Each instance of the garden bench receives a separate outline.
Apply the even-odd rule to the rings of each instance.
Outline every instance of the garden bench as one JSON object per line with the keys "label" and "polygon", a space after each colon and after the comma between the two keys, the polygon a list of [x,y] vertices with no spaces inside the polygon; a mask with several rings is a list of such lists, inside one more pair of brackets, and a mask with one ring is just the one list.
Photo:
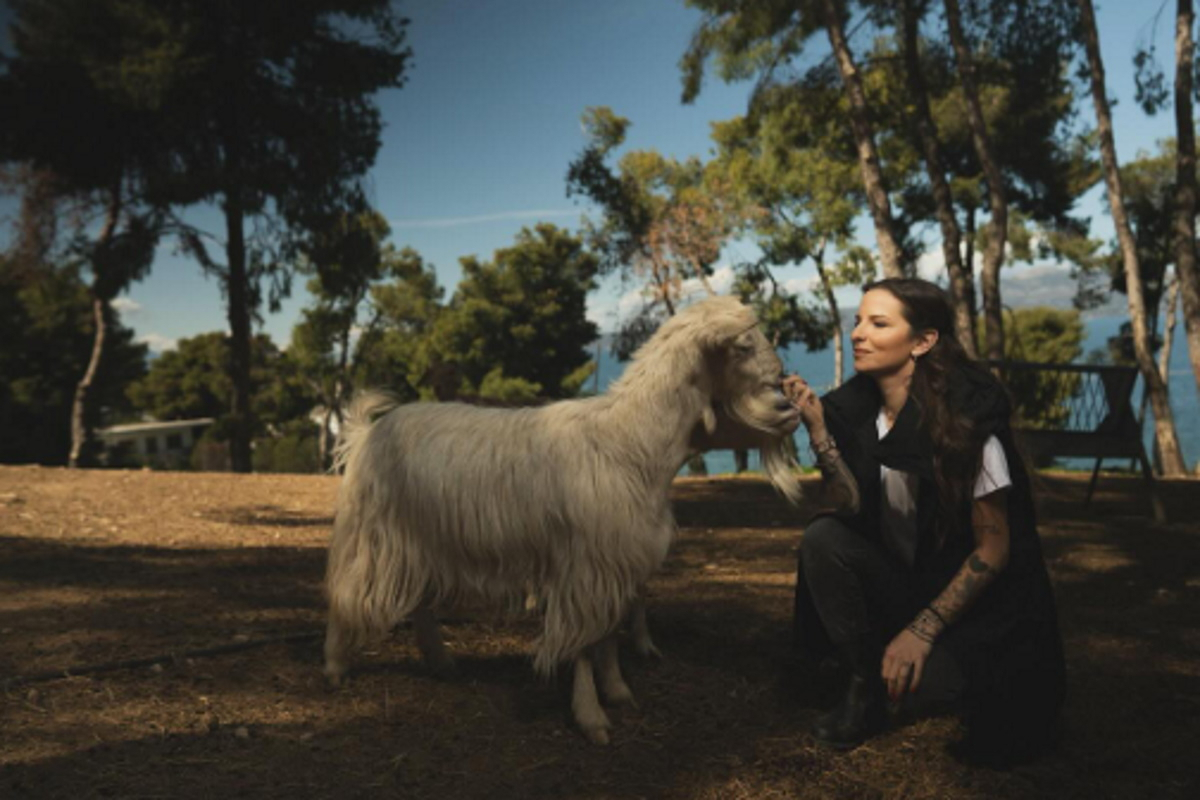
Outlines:
{"label": "garden bench", "polygon": [[1138,368],[1130,366],[1005,361],[991,363],[1012,393],[1015,405],[1014,429],[1026,453],[1036,464],[1051,458],[1094,458],[1095,462],[1085,501],[1085,507],[1090,504],[1104,459],[1128,458],[1139,462],[1156,521],[1165,521],[1165,512],[1143,442],[1142,427],[1132,406],[1133,390],[1139,376]]}

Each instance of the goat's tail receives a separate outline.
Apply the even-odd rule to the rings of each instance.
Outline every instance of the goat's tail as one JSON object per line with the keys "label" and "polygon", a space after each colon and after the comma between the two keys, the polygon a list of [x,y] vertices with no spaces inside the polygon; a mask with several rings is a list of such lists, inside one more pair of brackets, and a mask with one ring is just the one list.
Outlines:
{"label": "goat's tail", "polygon": [[329,608],[329,618],[325,645],[326,673],[336,683],[347,668],[352,651],[396,621],[396,587],[388,566],[400,563],[393,552],[400,544],[389,535],[385,505],[388,497],[379,488],[378,466],[370,463],[367,442],[375,417],[399,405],[394,397],[382,392],[371,391],[358,394],[348,408],[334,451],[334,471],[343,473],[329,546],[325,585]]}
{"label": "goat's tail", "polygon": [[338,440],[334,448],[331,471],[338,473],[344,472],[353,455],[360,450],[375,418],[399,405],[399,401],[392,395],[386,392],[377,390],[370,390],[359,393],[351,402],[339,431]]}

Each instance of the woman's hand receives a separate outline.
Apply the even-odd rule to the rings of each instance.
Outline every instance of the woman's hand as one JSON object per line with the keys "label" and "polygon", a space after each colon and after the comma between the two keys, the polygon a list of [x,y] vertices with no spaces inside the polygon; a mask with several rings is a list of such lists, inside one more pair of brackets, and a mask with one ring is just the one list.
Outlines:
{"label": "woman's hand", "polygon": [[813,433],[821,433],[823,438],[825,431],[823,409],[820,399],[808,384],[797,375],[787,375],[782,382],[782,391],[789,400],[800,412],[801,418],[809,432],[811,438]]}
{"label": "woman's hand", "polygon": [[891,699],[896,700],[907,692],[914,692],[918,688],[923,672],[925,664],[932,649],[932,644],[921,639],[905,628],[890,643],[884,653],[881,675],[886,685]]}

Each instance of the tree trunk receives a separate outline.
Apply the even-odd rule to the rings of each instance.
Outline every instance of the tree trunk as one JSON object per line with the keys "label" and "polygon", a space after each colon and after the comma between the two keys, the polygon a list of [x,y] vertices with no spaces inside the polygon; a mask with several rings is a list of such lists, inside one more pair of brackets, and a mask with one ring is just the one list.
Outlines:
{"label": "tree trunk", "polygon": [[[71,447],[68,460],[69,468],[84,466],[90,455],[87,451],[93,437],[90,421],[91,390],[101,365],[106,337],[107,320],[105,314],[107,299],[99,295],[99,287],[102,283],[100,273],[103,268],[98,265],[100,258],[93,258],[92,307],[95,328],[93,345],[88,365],[83,376],[77,384],[73,402],[71,421]],[[104,227],[97,243],[95,252],[102,258],[106,249],[111,245],[119,221],[121,206],[121,188],[119,184],[111,190],[108,212]]]}
{"label": "tree trunk", "polygon": [[916,111],[916,128],[924,156],[942,237],[942,248],[955,305],[955,326],[958,339],[970,357],[977,358],[977,353],[967,290],[970,284],[964,270],[960,248],[960,232],[954,210],[951,190],[945,176],[938,133],[929,105],[927,89],[919,59],[919,15],[914,0],[902,0],[903,18],[903,34],[902,38],[907,86]]}
{"label": "tree trunk", "polygon": [[[1159,352],[1158,369],[1162,379],[1169,389],[1169,365],[1173,344],[1176,313],[1180,288],[1178,279],[1175,275],[1168,282],[1165,288],[1166,300],[1166,316],[1164,325],[1162,345]],[[1156,469],[1162,472],[1162,462],[1157,440],[1155,440],[1153,450],[1153,461]],[[1143,395],[1142,412],[1138,419],[1144,419],[1145,406],[1147,397]]]}
{"label": "tree trunk", "polygon": [[988,240],[980,279],[985,323],[985,352],[989,359],[1002,360],[1004,351],[1004,340],[1000,283],[1000,269],[1003,264],[1008,222],[1008,209],[1003,176],[994,158],[981,107],[977,82],[975,78],[973,58],[963,32],[958,0],[944,0],[948,26],[966,102],[967,117],[974,147],[987,179],[990,215]]}
{"label": "tree trunk", "polygon": [[332,465],[333,437],[331,424],[334,414],[333,409],[327,407],[323,415],[318,444],[319,448],[319,463],[321,472],[328,471]]}
{"label": "tree trunk", "polygon": [[230,326],[230,372],[233,388],[230,409],[230,446],[231,466],[232,472],[247,473],[252,470],[251,445],[252,423],[250,404],[251,329],[244,229],[244,214],[239,186],[227,189],[224,209],[226,221],[228,270],[227,283],[228,318]]}
{"label": "tree trunk", "polygon": [[966,209],[964,235],[965,233],[964,275],[967,284],[966,291],[971,332],[976,343],[975,352],[979,351],[978,344],[977,328],[978,316],[977,311],[974,269],[975,241],[977,232],[976,223],[976,208],[972,206]]}
{"label": "tree trunk", "polygon": [[890,204],[875,144],[871,119],[860,77],[848,45],[840,16],[833,0],[820,0],[831,45],[836,58],[850,106],[850,116],[858,153],[860,168],[873,221],[883,269],[885,276],[891,278],[903,276],[901,248],[896,238]]}
{"label": "tree trunk", "polygon": [[824,296],[831,315],[834,350],[834,367],[833,382],[835,388],[842,385],[844,373],[844,333],[840,315],[840,309],[832,286],[824,265],[825,240],[823,238],[821,245],[813,256]]}
{"label": "tree trunk", "polygon": [[1197,211],[1196,153],[1192,98],[1193,90],[1194,46],[1192,31],[1194,16],[1192,0],[1178,0],[1176,30],[1175,112],[1177,133],[1177,169],[1175,230],[1176,276],[1182,298],[1188,350],[1198,394],[1200,394],[1200,276],[1197,265],[1195,218]]}
{"label": "tree trunk", "polygon": [[1140,267],[1134,237],[1125,211],[1102,60],[1091,0],[1077,0],[1081,13],[1081,25],[1090,71],[1091,90],[1096,112],[1102,162],[1111,212],[1120,245],[1127,287],[1127,299],[1132,330],[1135,355],[1150,399],[1155,418],[1155,438],[1162,456],[1164,475],[1183,475],[1185,470],[1175,425],[1164,382],[1153,359],[1147,329],[1146,312]]}

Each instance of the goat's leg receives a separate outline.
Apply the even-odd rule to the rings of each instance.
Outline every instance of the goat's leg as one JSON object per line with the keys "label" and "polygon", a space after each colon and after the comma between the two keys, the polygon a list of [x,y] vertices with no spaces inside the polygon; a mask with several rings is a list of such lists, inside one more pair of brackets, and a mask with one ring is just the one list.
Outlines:
{"label": "goat's leg", "polygon": [[634,649],[640,656],[661,659],[662,654],[651,639],[647,621],[645,592],[644,587],[631,601],[630,610],[629,627]]}
{"label": "goat's leg", "polygon": [[451,672],[454,667],[454,660],[446,650],[438,623],[427,602],[422,601],[413,612],[412,619],[416,642],[426,664],[434,671],[440,673]]}
{"label": "goat's leg", "polygon": [[588,740],[594,744],[605,745],[609,743],[608,731],[611,727],[611,723],[600,705],[593,671],[592,648],[587,648],[575,658],[572,709],[575,721]]}
{"label": "goat's leg", "polygon": [[353,637],[344,620],[339,619],[339,615],[331,609],[328,619],[324,647],[324,672],[331,685],[336,686],[340,685],[350,665],[350,654]]}
{"label": "goat's leg", "polygon": [[614,706],[631,706],[636,708],[637,704],[632,692],[624,680],[619,665],[617,636],[613,633],[607,636],[595,646],[597,679],[600,690],[608,704]]}

